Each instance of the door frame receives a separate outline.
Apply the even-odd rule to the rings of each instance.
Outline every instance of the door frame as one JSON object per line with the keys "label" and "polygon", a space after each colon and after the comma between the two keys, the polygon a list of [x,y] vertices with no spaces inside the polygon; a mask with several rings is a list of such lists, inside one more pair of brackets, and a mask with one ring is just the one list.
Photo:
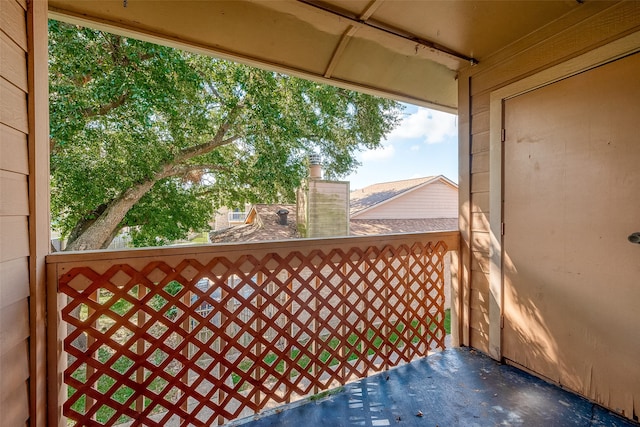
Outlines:
{"label": "door frame", "polygon": [[490,241],[489,254],[490,260],[489,283],[489,354],[493,359],[501,361],[503,357],[502,340],[502,332],[504,324],[504,309],[503,232],[509,225],[503,225],[504,219],[503,203],[504,177],[503,146],[504,104],[506,100],[546,86],[632,54],[640,52],[640,31],[638,31],[588,52],[491,92],[489,109],[490,125],[490,143],[489,164],[490,176],[489,180],[490,196],[489,204],[490,218]]}

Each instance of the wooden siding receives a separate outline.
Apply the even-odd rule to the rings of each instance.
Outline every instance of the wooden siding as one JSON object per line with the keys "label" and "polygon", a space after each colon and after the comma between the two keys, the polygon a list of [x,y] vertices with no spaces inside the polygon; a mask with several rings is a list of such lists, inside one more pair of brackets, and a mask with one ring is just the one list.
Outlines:
{"label": "wooden siding", "polygon": [[449,185],[441,182],[435,182],[420,188],[409,192],[360,214],[353,217],[359,219],[406,219],[429,218],[456,218],[458,215],[458,193],[456,189]]}
{"label": "wooden siding", "polygon": [[0,404],[1,424],[9,426],[29,425],[36,426],[44,425],[46,417],[46,376],[44,304],[44,257],[49,250],[48,151],[47,2],[16,0],[1,0],[0,5]]}
{"label": "wooden siding", "polygon": [[26,134],[11,128],[1,123],[0,124],[0,170],[20,173],[27,176],[29,170],[28,161],[28,143]]}
{"label": "wooden siding", "polygon": [[28,164],[27,51],[27,17],[24,5],[13,0],[3,0],[0,4],[0,296],[0,410],[3,425],[25,425],[29,418],[29,253],[29,240],[28,219],[29,213]]}
{"label": "wooden siding", "polygon": [[[470,191],[471,205],[471,211],[469,224],[470,262],[469,316],[470,338],[470,345],[486,353],[489,353],[489,267],[489,189],[489,95],[485,94],[477,97],[472,95],[470,102],[471,106],[470,111],[471,133],[470,142],[470,164],[469,168],[471,187]],[[486,269],[482,270],[481,265],[486,265]]]}

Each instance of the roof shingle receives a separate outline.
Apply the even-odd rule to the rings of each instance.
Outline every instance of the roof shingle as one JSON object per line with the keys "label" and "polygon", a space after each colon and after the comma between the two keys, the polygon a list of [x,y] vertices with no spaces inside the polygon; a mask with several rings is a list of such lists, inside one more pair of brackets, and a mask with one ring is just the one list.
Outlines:
{"label": "roof shingle", "polygon": [[[213,243],[261,241],[270,240],[285,240],[299,238],[296,225],[296,206],[291,204],[257,204],[252,207],[257,213],[255,222],[232,227],[222,230],[210,233],[210,241]],[[281,209],[285,209],[289,211],[286,226],[279,224],[279,218],[276,212]]]}
{"label": "roof shingle", "polygon": [[364,235],[376,235],[402,233],[458,230],[458,218],[425,218],[423,219],[351,219],[350,224],[350,233],[357,236]]}

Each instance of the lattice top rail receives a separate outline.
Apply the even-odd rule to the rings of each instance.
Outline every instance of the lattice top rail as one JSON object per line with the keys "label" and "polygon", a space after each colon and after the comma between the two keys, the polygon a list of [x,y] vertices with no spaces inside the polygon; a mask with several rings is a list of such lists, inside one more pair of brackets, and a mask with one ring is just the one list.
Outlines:
{"label": "lattice top rail", "polygon": [[284,254],[296,250],[304,253],[316,248],[323,250],[348,247],[356,247],[360,248],[375,247],[381,248],[387,245],[410,244],[414,242],[443,242],[447,247],[449,251],[457,251],[459,247],[460,236],[458,231],[410,233],[384,235],[313,239],[301,239],[281,241],[272,241],[245,243],[231,243],[187,246],[133,249],[125,250],[111,250],[68,252],[60,252],[48,255],[45,262],[49,265],[57,265],[61,272],[76,265],[85,265],[89,261],[95,269],[105,268],[124,259],[130,265],[139,265],[146,264],[148,260],[161,258],[170,265],[175,265],[187,257],[196,259],[207,258],[214,252],[217,256],[232,258],[247,253],[251,253],[257,256],[267,253],[277,253]]}

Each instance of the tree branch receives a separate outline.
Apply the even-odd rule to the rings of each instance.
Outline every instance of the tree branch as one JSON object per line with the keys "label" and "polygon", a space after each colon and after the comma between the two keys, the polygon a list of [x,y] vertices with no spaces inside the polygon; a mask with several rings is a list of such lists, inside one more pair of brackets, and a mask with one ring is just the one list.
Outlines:
{"label": "tree branch", "polygon": [[245,105],[240,101],[231,111],[226,122],[221,125],[212,139],[208,142],[184,149],[177,154],[173,159],[167,161],[161,169],[151,177],[130,187],[118,197],[109,202],[103,212],[90,224],[83,231],[73,242],[68,245],[67,250],[84,250],[101,248],[110,239],[115,227],[121,224],[128,211],[160,180],[169,177],[187,173],[191,171],[206,168],[223,170],[219,165],[185,164],[189,160],[201,155],[206,154],[219,147],[230,144],[241,137],[238,135],[227,138],[224,137]]}
{"label": "tree branch", "polygon": [[201,155],[209,153],[215,149],[232,143],[240,138],[240,136],[235,136],[224,139],[218,139],[216,134],[216,137],[202,144],[186,148],[180,151],[172,163],[181,163],[188,160]]}
{"label": "tree branch", "polygon": [[129,93],[125,92],[116,99],[109,103],[103,105],[96,109],[94,108],[86,108],[80,111],[84,117],[89,118],[97,116],[106,114],[112,110],[123,105],[129,97]]}
{"label": "tree branch", "polygon": [[225,135],[231,127],[240,112],[244,107],[244,102],[241,100],[233,109],[230,113],[225,123],[221,124],[213,138],[205,143],[183,149],[175,157],[172,162],[172,164],[184,163],[186,161],[201,155],[206,154],[219,147],[230,144],[242,137],[239,135],[233,136],[225,139]]}
{"label": "tree branch", "polygon": [[215,97],[219,99],[219,100],[223,100],[223,98],[222,96],[217,89],[213,86],[212,82],[208,81],[207,80],[207,85],[209,89]]}
{"label": "tree branch", "polygon": [[188,174],[189,172],[198,171],[210,170],[230,172],[230,169],[223,167],[219,165],[209,164],[182,164],[180,165],[175,165],[166,170],[164,170],[160,173],[155,176],[156,181],[166,178],[174,176],[178,176]]}

